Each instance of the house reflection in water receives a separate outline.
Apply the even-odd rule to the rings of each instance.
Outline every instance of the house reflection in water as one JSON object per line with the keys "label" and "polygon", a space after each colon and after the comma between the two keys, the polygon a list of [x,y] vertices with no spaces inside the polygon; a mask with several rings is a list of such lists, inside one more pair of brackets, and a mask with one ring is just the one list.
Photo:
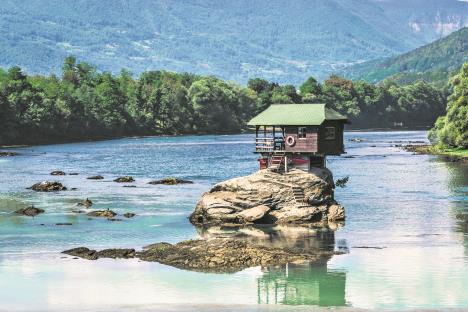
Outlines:
{"label": "house reflection in water", "polygon": [[[318,261],[302,263],[291,263],[279,266],[271,266],[262,268],[263,274],[257,281],[258,299],[258,303],[269,304],[302,305],[335,306],[342,306],[346,305],[345,298],[346,273],[342,271],[329,271],[327,268],[327,263],[330,258],[326,257]],[[333,251],[335,246],[334,231],[319,231],[312,235],[304,235],[299,240],[297,236],[294,245],[301,248]]]}
{"label": "house reflection in water", "polygon": [[264,273],[262,277],[258,278],[258,303],[265,304],[307,305],[330,306],[345,306],[345,295],[346,273],[342,272],[327,271],[326,264],[312,264],[308,263],[302,264],[289,264],[263,268]]}
{"label": "house reflection in water", "polygon": [[242,239],[255,244],[278,248],[297,249],[313,253],[315,250],[318,256],[316,260],[299,263],[291,263],[283,265],[262,267],[263,275],[257,279],[258,304],[266,304],[307,305],[332,306],[345,306],[345,295],[346,273],[342,271],[332,271],[327,269],[327,263],[333,255],[333,251],[338,247],[340,252],[347,252],[346,246],[336,246],[334,231],[330,230],[288,226],[258,226],[234,228],[213,227],[207,228],[198,228],[200,236],[204,238],[227,237]]}

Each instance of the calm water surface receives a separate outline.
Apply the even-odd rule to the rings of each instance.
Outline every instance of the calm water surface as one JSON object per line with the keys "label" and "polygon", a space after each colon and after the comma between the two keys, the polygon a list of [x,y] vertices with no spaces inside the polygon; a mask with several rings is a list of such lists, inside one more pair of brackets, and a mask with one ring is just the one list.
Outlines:
{"label": "calm water surface", "polygon": [[[78,246],[86,246],[99,249],[110,247],[139,247],[159,241],[176,242],[200,235],[187,219],[200,195],[217,182],[258,170],[251,135],[135,138],[98,142],[40,146],[16,149],[22,156],[0,159],[0,311],[46,309],[65,310],[70,308],[93,309],[171,304],[189,307],[198,304],[216,309],[225,305],[246,304],[251,308],[259,304],[276,304],[294,311],[298,305],[333,306],[379,309],[468,308],[468,225],[459,215],[468,214],[468,165],[441,162],[436,156],[412,155],[393,146],[410,141],[426,141],[426,132],[368,132],[364,133],[346,133],[347,156],[329,158],[327,163],[336,178],[350,176],[347,187],[336,189],[336,199],[346,207],[347,223],[333,234],[307,234],[307,242],[320,247],[344,251],[343,255],[334,256],[325,263],[307,265],[291,264],[279,267],[251,268],[232,274],[209,274],[185,271],[158,264],[127,260],[101,259],[95,262],[65,257],[59,251]],[[118,213],[133,212],[138,216],[120,222],[92,219],[72,213],[78,201],[87,197],[95,201],[93,209],[110,208]],[[34,183],[46,179],[59,181],[76,191],[40,194],[25,189]],[[193,180],[195,184],[172,186],[147,185],[149,180],[172,176]],[[12,215],[12,211],[30,204],[46,209],[46,213],[33,218]],[[120,175],[133,175],[137,188],[127,188],[111,180]],[[49,173],[54,170],[80,173],[74,176],[51,177]],[[87,175],[103,174],[104,181],[86,180]],[[361,143],[349,142],[348,138],[363,138]],[[62,222],[72,222],[73,226],[56,226]]]}

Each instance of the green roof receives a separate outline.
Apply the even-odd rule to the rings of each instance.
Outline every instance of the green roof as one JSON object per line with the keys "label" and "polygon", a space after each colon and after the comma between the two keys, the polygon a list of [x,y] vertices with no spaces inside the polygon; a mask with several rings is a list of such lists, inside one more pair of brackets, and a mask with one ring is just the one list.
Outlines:
{"label": "green roof", "polygon": [[290,125],[297,126],[317,126],[322,124],[326,120],[340,120],[345,121],[348,119],[331,108],[326,108],[324,104],[272,104],[265,110],[249,121],[248,126],[286,126]]}

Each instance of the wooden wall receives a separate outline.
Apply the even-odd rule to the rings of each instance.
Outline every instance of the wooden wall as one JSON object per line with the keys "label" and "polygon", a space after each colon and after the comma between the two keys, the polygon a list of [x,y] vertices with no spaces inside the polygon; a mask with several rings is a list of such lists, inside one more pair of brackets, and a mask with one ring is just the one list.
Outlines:
{"label": "wooden wall", "polygon": [[[295,145],[291,147],[285,144],[285,151],[288,152],[315,153],[326,155],[339,155],[344,153],[344,144],[343,140],[344,124],[340,121],[326,121],[319,127],[307,127],[306,138],[298,139],[298,127],[294,126],[285,127],[285,137],[290,136],[294,137],[295,141]],[[326,127],[335,127],[335,139],[331,140],[326,138]]]}
{"label": "wooden wall", "polygon": [[285,144],[285,152],[303,152],[314,153],[318,152],[318,145],[317,147],[318,139],[318,127],[307,127],[306,138],[298,138],[298,127],[286,127],[285,132],[285,139],[289,136],[294,137],[295,141],[295,145],[291,147]]}
{"label": "wooden wall", "polygon": [[[344,126],[343,122],[339,121],[325,121],[320,127],[318,133],[318,153],[328,155],[339,155],[344,153],[344,137],[343,139]],[[326,131],[326,127],[335,127],[335,140],[327,140],[325,136]]]}

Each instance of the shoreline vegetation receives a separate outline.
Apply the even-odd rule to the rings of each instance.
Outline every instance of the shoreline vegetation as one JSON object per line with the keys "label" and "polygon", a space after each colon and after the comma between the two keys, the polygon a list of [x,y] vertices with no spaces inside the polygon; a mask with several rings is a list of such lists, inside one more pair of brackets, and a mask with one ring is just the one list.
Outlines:
{"label": "shoreline vegetation", "polygon": [[[12,149],[35,146],[46,145],[65,144],[78,143],[95,142],[112,140],[125,139],[155,138],[168,137],[176,137],[190,135],[194,136],[205,135],[228,135],[249,134],[253,134],[256,132],[248,130],[250,131],[241,131],[227,134],[225,133],[193,134],[176,134],[132,135],[113,136],[105,137],[95,137],[71,139],[72,138],[65,138],[61,140],[47,141],[28,144],[0,145],[0,149]],[[412,131],[429,130],[432,128],[429,126],[421,126],[423,127],[399,128],[373,128],[351,129],[345,129],[345,132],[355,133],[364,132],[371,132],[373,131],[380,132]],[[14,153],[12,152],[6,152],[0,150],[0,153]]]}
{"label": "shoreline vegetation", "polygon": [[404,150],[417,154],[423,154],[432,155],[443,156],[445,161],[451,161],[455,162],[459,161],[464,162],[468,162],[468,149],[460,148],[451,148],[443,147],[435,145],[424,144],[420,145],[411,145],[411,144],[403,147]]}
{"label": "shoreline vegetation", "polygon": [[287,84],[283,85],[260,78],[250,79],[245,87],[213,76],[204,76],[188,73],[177,73],[160,70],[143,72],[137,77],[125,69],[118,74],[98,71],[96,67],[84,62],[78,62],[72,55],[64,60],[61,76],[27,75],[18,67],[12,67],[6,70],[0,69],[0,145],[43,144],[134,136],[191,134],[231,134],[248,130],[246,121],[272,104],[303,103],[324,103],[350,119],[349,129],[407,127],[432,127],[437,117],[444,113],[447,102],[448,89],[436,87],[421,80],[407,85],[399,85],[392,81],[385,81],[376,85],[360,81],[352,81],[333,75],[321,83],[311,76],[298,88]]}

